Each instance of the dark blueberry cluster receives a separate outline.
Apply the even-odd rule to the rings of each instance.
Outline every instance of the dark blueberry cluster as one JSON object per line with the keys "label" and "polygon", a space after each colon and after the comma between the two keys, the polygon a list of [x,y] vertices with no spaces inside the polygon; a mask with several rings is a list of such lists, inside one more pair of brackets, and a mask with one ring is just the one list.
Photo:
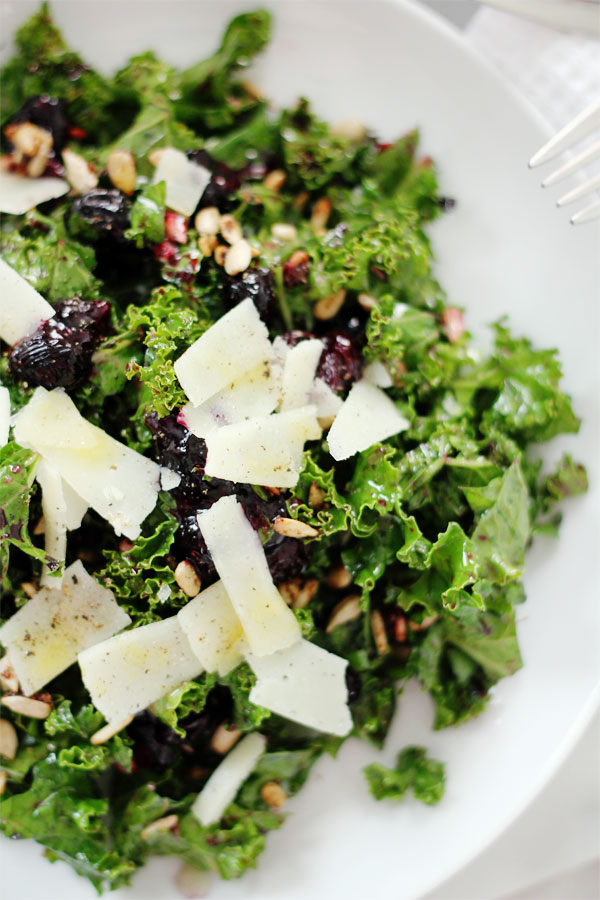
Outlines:
{"label": "dark blueberry cluster", "polygon": [[[317,368],[317,376],[327,383],[332,390],[339,394],[345,394],[356,380],[361,377],[361,354],[356,344],[348,334],[340,331],[330,331],[320,337],[324,344],[324,349]],[[307,332],[297,330],[283,334],[283,338],[290,346],[294,346],[301,341],[315,337],[315,335]]]}
{"label": "dark blueberry cluster", "polygon": [[39,95],[30,98],[26,101],[13,118],[12,123],[16,124],[24,122],[29,122],[52,133],[54,151],[59,154],[67,143],[69,136],[69,124],[66,109],[66,104],[64,100],[44,95]]}
{"label": "dark blueberry cluster", "polygon": [[69,218],[69,226],[77,231],[82,231],[84,236],[91,238],[113,238],[119,241],[125,241],[124,234],[130,225],[131,202],[119,190],[96,188],[86,194],[79,197],[74,201]]}
{"label": "dark blueberry cluster", "polygon": [[[217,578],[209,552],[197,524],[197,513],[208,508],[223,496],[235,495],[244,508],[247,518],[256,531],[268,531],[275,518],[288,515],[284,495],[279,495],[264,501],[251,486],[205,476],[206,448],[205,442],[195,436],[173,415],[159,419],[153,414],[145,420],[153,436],[154,453],[158,461],[181,475],[181,482],[171,493],[176,503],[176,513],[180,526],[176,536],[177,551],[193,562],[205,586]],[[274,533],[264,546],[265,554],[275,583],[281,583],[301,574],[308,563],[308,551],[303,542]]]}
{"label": "dark blueberry cluster", "polygon": [[11,370],[15,376],[31,385],[52,389],[56,387],[73,388],[89,376],[93,351],[108,326],[110,307],[107,301],[87,301],[76,297],[58,303],[53,316],[41,324],[36,331],[25,337],[11,349],[9,359]]}

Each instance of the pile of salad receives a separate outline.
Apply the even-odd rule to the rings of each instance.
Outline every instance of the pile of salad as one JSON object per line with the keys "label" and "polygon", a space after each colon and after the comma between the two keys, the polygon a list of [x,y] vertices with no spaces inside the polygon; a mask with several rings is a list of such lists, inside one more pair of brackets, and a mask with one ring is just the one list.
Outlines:
{"label": "pile of salad", "polygon": [[[457,725],[482,712],[496,683],[522,666],[515,626],[526,547],[536,535],[557,533],[559,500],[586,490],[586,471],[568,456],[548,475],[529,447],[580,427],[569,398],[559,388],[561,371],[555,350],[540,350],[498,321],[488,356],[473,348],[459,307],[450,304],[434,276],[426,225],[454,205],[439,192],[433,160],[420,154],[416,130],[384,144],[358,120],[329,125],[314,114],[307,99],[276,112],[243,71],[269,40],[270,15],[260,9],[232,19],[214,56],[180,72],[149,52],[135,57],[111,79],[98,74],[65,44],[45,5],[16,33],[17,54],[2,71],[0,204],[4,213],[0,238],[0,557],[2,568],[0,775],[0,827],[8,837],[37,839],[50,860],[65,860],[101,890],[125,884],[151,854],[179,856],[185,865],[233,879],[252,867],[318,758],[352,736],[382,746],[406,681],[415,678],[434,700],[436,729]],[[419,747],[400,748],[397,767],[367,766],[365,786],[377,798],[401,798],[409,789],[428,804],[441,799],[444,768]]]}

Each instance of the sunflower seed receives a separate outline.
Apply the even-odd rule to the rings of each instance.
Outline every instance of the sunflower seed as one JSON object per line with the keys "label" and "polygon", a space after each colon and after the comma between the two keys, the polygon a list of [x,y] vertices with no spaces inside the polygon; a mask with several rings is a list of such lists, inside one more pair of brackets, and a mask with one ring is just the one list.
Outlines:
{"label": "sunflower seed", "polygon": [[320,320],[327,320],[335,317],[342,307],[345,301],[347,292],[344,288],[320,300],[315,304],[314,311],[315,317]]}
{"label": "sunflower seed", "polygon": [[201,580],[192,564],[187,560],[182,560],[177,566],[174,572],[174,577],[177,584],[185,594],[191,597],[195,597],[200,592],[201,586]]}
{"label": "sunflower seed", "polygon": [[140,833],[141,840],[147,840],[149,836],[156,832],[168,831],[174,828],[178,824],[179,818],[177,814],[172,814],[156,820],[145,827]]}
{"label": "sunflower seed", "polygon": [[106,725],[93,734],[90,738],[90,743],[93,745],[100,745],[105,743],[118,733],[128,726],[133,720],[133,715],[130,715],[120,722]]}
{"label": "sunflower seed", "polygon": [[326,632],[330,633],[338,626],[344,624],[357,618],[361,614],[360,603],[360,595],[348,595],[334,607],[332,614],[326,627]]}
{"label": "sunflower seed", "polygon": [[382,615],[378,610],[374,610],[371,615],[371,628],[378,653],[383,656],[389,652],[389,644],[384,621]]}
{"label": "sunflower seed", "polygon": [[10,760],[14,760],[18,747],[18,740],[16,731],[13,725],[7,719],[0,719],[0,755],[5,757]]}
{"label": "sunflower seed", "polygon": [[260,792],[263,800],[269,807],[277,809],[282,807],[287,800],[287,795],[285,792],[277,782],[267,782],[262,787]]}
{"label": "sunflower seed", "polygon": [[217,727],[211,738],[211,747],[214,752],[224,755],[237,743],[241,736],[241,731],[234,728],[228,728],[227,723],[223,723]]}
{"label": "sunflower seed", "polygon": [[302,538],[317,537],[319,533],[315,528],[308,524],[296,519],[281,517],[274,519],[273,527],[276,532],[284,536],[296,538]]}
{"label": "sunflower seed", "polygon": [[1,703],[16,713],[30,718],[43,719],[47,718],[52,708],[50,704],[36,699],[19,695],[8,695],[2,697]]}
{"label": "sunflower seed", "polygon": [[116,149],[110,153],[107,159],[107,172],[109,177],[115,188],[128,195],[132,194],[136,187],[137,179],[136,164],[133,155],[129,150],[123,149]]}

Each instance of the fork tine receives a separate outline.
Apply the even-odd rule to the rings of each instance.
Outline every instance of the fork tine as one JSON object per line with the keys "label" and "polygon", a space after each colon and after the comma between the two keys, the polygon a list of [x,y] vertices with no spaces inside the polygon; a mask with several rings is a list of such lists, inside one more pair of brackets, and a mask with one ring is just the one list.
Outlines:
{"label": "fork tine", "polygon": [[600,217],[600,201],[585,208],[573,216],[570,220],[570,224],[576,225],[591,221]]}
{"label": "fork tine", "polygon": [[551,159],[567,148],[575,143],[600,126],[600,97],[585,109],[563,128],[531,157],[528,165],[532,168],[539,165]]}
{"label": "fork tine", "polygon": [[553,184],[557,183],[600,156],[600,139],[598,141],[571,159],[548,176],[542,183],[542,187],[547,187]]}
{"label": "fork tine", "polygon": [[562,207],[600,188],[600,173],[568,192],[558,199],[557,206]]}

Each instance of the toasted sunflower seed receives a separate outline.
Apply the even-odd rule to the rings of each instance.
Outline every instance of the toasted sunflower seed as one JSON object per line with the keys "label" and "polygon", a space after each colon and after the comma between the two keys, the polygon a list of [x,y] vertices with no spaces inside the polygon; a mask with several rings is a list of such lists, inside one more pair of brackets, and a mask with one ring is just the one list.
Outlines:
{"label": "toasted sunflower seed", "polygon": [[377,299],[368,294],[364,293],[360,293],[357,297],[357,300],[361,307],[367,311],[371,311],[377,304]]}
{"label": "toasted sunflower seed", "polygon": [[7,654],[0,660],[0,687],[5,691],[13,693],[17,693],[19,689],[19,683],[18,679]]}
{"label": "toasted sunflower seed", "polygon": [[326,493],[316,482],[312,482],[309,489],[308,496],[308,505],[313,509],[318,509],[322,506],[325,499]]}
{"label": "toasted sunflower seed", "polygon": [[338,626],[344,624],[357,618],[361,614],[360,603],[360,595],[348,595],[334,607],[332,614],[326,627],[326,632],[330,633]]}
{"label": "toasted sunflower seed", "polygon": [[378,610],[374,610],[371,615],[371,628],[376,647],[379,655],[386,655],[389,651],[389,644],[384,621],[382,615]]}
{"label": "toasted sunflower seed", "polygon": [[276,223],[272,225],[271,230],[272,235],[276,240],[284,242],[294,242],[297,238],[297,228],[292,224],[280,222],[282,223]]}
{"label": "toasted sunflower seed", "polygon": [[352,582],[352,575],[348,569],[342,564],[341,564],[331,569],[327,575],[326,582],[329,586],[335,589],[342,589],[348,587]]}
{"label": "toasted sunflower seed", "polygon": [[192,564],[187,560],[182,560],[177,566],[174,572],[174,577],[177,584],[185,594],[191,597],[195,597],[200,592],[201,586],[201,580]]}
{"label": "toasted sunflower seed", "polygon": [[198,241],[198,246],[204,257],[209,257],[212,255],[218,244],[217,236],[212,234],[200,234]]}
{"label": "toasted sunflower seed", "polygon": [[93,172],[88,163],[83,157],[66,148],[62,154],[66,178],[75,194],[82,195],[87,193],[95,188],[98,184],[98,178],[95,172]]}
{"label": "toasted sunflower seed", "polygon": [[249,243],[246,240],[242,239],[236,242],[227,250],[224,260],[224,267],[227,274],[232,276],[239,274],[247,269],[250,264],[252,257],[252,251]]}
{"label": "toasted sunflower seed", "polygon": [[268,173],[263,180],[263,185],[268,188],[275,191],[279,191],[285,182],[286,178],[286,174],[283,170],[275,169]]}
{"label": "toasted sunflower seed", "polygon": [[227,723],[223,723],[217,727],[211,738],[211,747],[214,752],[224,755],[237,743],[241,736],[241,731],[234,728],[231,729],[227,727]]}
{"label": "toasted sunflower seed", "polygon": [[299,609],[303,609],[308,606],[318,589],[319,584],[317,579],[309,579],[300,590],[292,606],[294,610]]}
{"label": "toasted sunflower seed", "polygon": [[153,833],[167,831],[171,830],[178,824],[179,818],[177,814],[172,814],[156,820],[148,824],[140,833],[141,840],[147,840]]}
{"label": "toasted sunflower seed", "polygon": [[317,234],[322,233],[325,229],[328,220],[331,213],[332,207],[331,201],[326,197],[322,197],[317,200],[313,208],[311,216],[311,226]]}
{"label": "toasted sunflower seed", "polygon": [[295,602],[300,592],[300,584],[299,579],[282,583],[278,585],[278,591],[288,606],[292,606]]}
{"label": "toasted sunflower seed", "polygon": [[343,288],[338,291],[320,300],[315,304],[314,311],[315,317],[320,320],[327,320],[336,316],[345,302],[347,291]]}
{"label": "toasted sunflower seed", "polygon": [[107,159],[107,173],[114,187],[126,194],[131,195],[136,188],[137,178],[136,164],[133,155],[129,150],[123,149],[116,149],[110,153]]}
{"label": "toasted sunflower seed", "polygon": [[269,807],[277,809],[282,807],[287,800],[287,795],[281,786],[276,782],[267,782],[262,787],[260,792],[263,800]]}
{"label": "toasted sunflower seed", "polygon": [[195,218],[195,227],[199,234],[204,235],[217,235],[220,228],[221,215],[217,207],[205,207],[198,212]]}
{"label": "toasted sunflower seed", "polygon": [[2,697],[1,703],[16,713],[27,717],[39,719],[45,719],[50,713],[52,708],[51,704],[32,698],[21,695],[8,695]]}
{"label": "toasted sunflower seed", "polygon": [[243,239],[243,233],[241,227],[235,218],[231,215],[227,214],[228,215],[221,215],[219,222],[219,230],[224,239],[231,245],[235,245]]}
{"label": "toasted sunflower seed", "polygon": [[7,781],[7,775],[6,771],[0,771],[0,796],[5,792]]}
{"label": "toasted sunflower seed", "polygon": [[283,517],[279,517],[274,520],[273,527],[276,532],[284,536],[296,538],[304,538],[315,537],[319,534],[318,530],[314,528],[310,525],[299,520]]}
{"label": "toasted sunflower seed", "polygon": [[18,746],[18,740],[16,731],[13,725],[7,719],[0,719],[0,755],[5,757],[11,761],[15,758]]}

